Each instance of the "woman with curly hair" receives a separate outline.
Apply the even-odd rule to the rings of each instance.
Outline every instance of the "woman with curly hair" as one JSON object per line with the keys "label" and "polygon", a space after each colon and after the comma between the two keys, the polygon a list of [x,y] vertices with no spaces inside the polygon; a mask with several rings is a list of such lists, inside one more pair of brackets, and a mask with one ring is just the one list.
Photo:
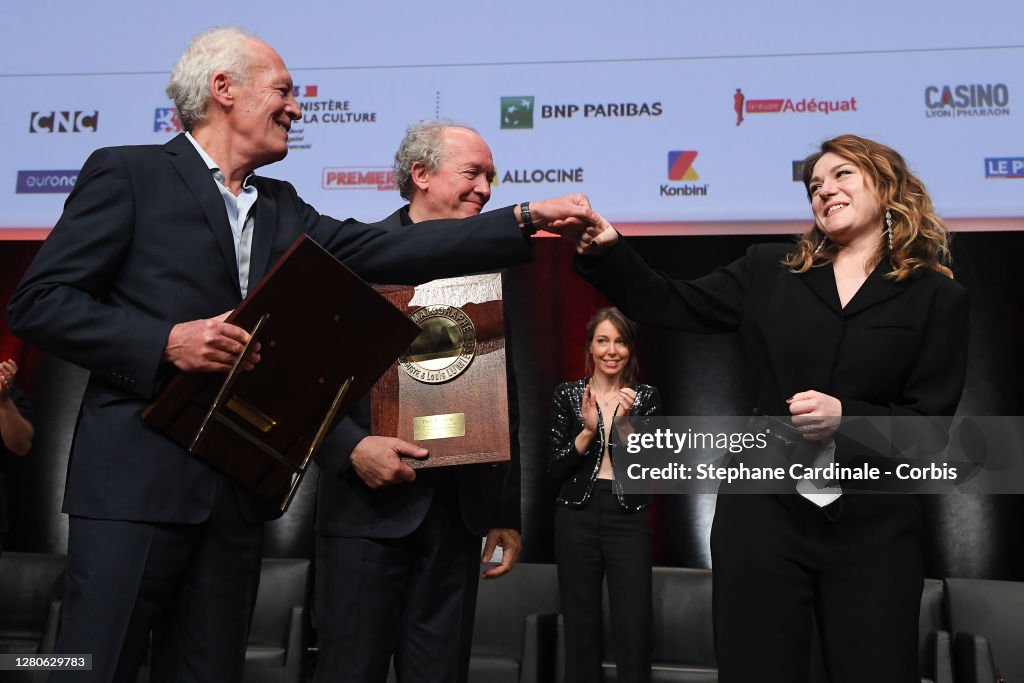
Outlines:
{"label": "woman with curly hair", "polygon": [[[815,224],[793,244],[754,245],[743,258],[694,281],[679,281],[651,269],[605,221],[581,236],[575,268],[632,318],[643,324],[702,332],[738,332],[754,408],[763,415],[787,416],[822,462],[862,456],[836,430],[842,416],[953,416],[965,379],[969,299],[948,268],[948,234],[920,180],[910,172],[902,156],[887,146],[851,134],[825,141],[804,163],[804,180]],[[816,494],[719,495],[711,536],[715,631],[720,683],[797,683],[808,680],[812,614],[816,615],[827,670],[833,683],[909,683],[919,681],[917,632],[923,579],[919,502],[911,495],[849,495],[836,488]]]}

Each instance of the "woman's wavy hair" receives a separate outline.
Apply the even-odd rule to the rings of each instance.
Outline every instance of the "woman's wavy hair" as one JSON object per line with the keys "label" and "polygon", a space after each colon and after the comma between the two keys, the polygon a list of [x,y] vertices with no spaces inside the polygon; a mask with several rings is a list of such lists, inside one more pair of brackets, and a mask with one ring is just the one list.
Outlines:
{"label": "woman's wavy hair", "polygon": [[590,350],[595,334],[597,326],[605,320],[611,322],[622,336],[630,354],[622,373],[622,386],[630,386],[636,378],[639,370],[636,348],[637,335],[635,325],[615,307],[605,307],[596,311],[586,326],[586,352],[585,359],[586,377],[590,378],[595,370]]}
{"label": "woman's wavy hair", "polygon": [[[822,156],[831,152],[853,163],[872,180],[881,205],[890,211],[892,219],[892,246],[890,251],[888,239],[882,239],[874,263],[889,257],[893,270],[886,276],[898,282],[932,269],[951,278],[954,274],[946,264],[950,262],[949,234],[945,224],[935,211],[931,200],[921,180],[911,173],[903,157],[889,146],[851,134],[845,134],[823,142],[819,150],[806,158],[803,163],[803,183],[811,201],[810,183],[815,165]],[[827,239],[824,233],[816,225],[798,239],[797,252],[788,254],[782,263],[794,273],[802,273],[831,261],[839,247]]]}

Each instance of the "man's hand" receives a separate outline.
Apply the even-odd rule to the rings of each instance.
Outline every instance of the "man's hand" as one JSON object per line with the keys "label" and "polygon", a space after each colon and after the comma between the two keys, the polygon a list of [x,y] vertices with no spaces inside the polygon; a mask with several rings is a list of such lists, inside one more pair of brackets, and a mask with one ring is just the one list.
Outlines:
{"label": "man's hand", "polygon": [[11,392],[19,368],[13,359],[9,359],[0,363],[0,402],[5,402],[11,398]]}
{"label": "man's hand", "polygon": [[[224,322],[230,311],[213,318],[186,322],[175,325],[170,332],[163,356],[164,360],[171,363],[184,372],[226,372],[231,369],[237,357],[249,340],[250,336],[244,329]],[[252,370],[260,359],[258,343],[241,365],[244,370]]]}
{"label": "man's hand", "polygon": [[619,240],[619,235],[609,222],[595,212],[596,221],[587,227],[579,236],[577,243],[577,252],[582,255],[589,256],[599,256],[608,251]]}
{"label": "man's hand", "polygon": [[351,465],[362,481],[371,489],[375,489],[390,485],[413,481],[416,475],[414,470],[401,460],[400,456],[424,458],[430,453],[425,449],[397,438],[378,436],[367,436],[360,441],[352,452],[350,458]]}
{"label": "man's hand", "polygon": [[[597,214],[593,211],[588,198],[582,194],[574,194],[538,201],[529,202],[530,212],[534,226],[539,229],[558,234],[575,238],[584,228],[597,220]],[[517,216],[521,219],[517,206],[516,211]]]}
{"label": "man's hand", "polygon": [[483,576],[484,580],[497,578],[509,572],[515,563],[521,550],[521,541],[519,532],[515,529],[497,528],[489,531],[487,535],[481,561],[482,565],[490,562],[496,547],[501,546],[503,550],[502,559],[499,564],[484,571]]}
{"label": "man's hand", "polygon": [[809,390],[795,394],[787,400],[792,418],[793,425],[802,433],[805,440],[814,441],[824,441],[833,435],[839,426],[842,414],[842,403],[835,397],[813,390]]}

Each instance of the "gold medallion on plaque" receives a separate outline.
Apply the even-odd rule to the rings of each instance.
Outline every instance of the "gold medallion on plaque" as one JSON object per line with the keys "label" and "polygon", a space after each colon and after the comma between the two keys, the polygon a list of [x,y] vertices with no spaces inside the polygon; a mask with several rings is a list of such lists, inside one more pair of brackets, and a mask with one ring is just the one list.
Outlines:
{"label": "gold medallion on plaque", "polygon": [[476,353],[476,330],[471,319],[459,307],[443,305],[429,305],[418,309],[409,316],[411,320],[419,325],[423,330],[398,360],[400,367],[412,378],[422,383],[439,384],[452,380],[468,368]]}

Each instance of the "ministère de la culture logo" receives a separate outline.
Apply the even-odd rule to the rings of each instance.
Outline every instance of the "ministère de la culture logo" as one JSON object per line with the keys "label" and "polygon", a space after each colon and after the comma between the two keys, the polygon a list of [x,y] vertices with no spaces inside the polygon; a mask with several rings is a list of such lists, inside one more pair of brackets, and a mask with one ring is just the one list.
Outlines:
{"label": "minist\u00e8re de la culture logo", "polygon": [[693,164],[698,155],[698,151],[690,150],[674,150],[668,152],[668,181],[682,182],[682,185],[660,184],[660,197],[684,197],[707,196],[709,187],[708,183],[698,184],[692,181],[699,181],[700,177]]}
{"label": "minist\u00e8re de la culture logo", "polygon": [[533,129],[535,124],[535,119],[545,120],[614,119],[630,119],[658,117],[664,112],[662,102],[603,102],[536,104],[534,96],[504,96],[500,102],[500,128],[505,129]]}
{"label": "minist\u00e8re de la culture logo", "polygon": [[924,88],[925,116],[930,119],[955,119],[989,117],[1001,117],[1010,115],[1008,86],[1003,83],[929,85]]}
{"label": "minist\u00e8re de la culture logo", "polygon": [[302,115],[301,119],[293,122],[289,132],[288,144],[290,150],[303,150],[312,148],[312,143],[306,140],[307,127],[317,126],[373,124],[377,122],[377,112],[360,110],[349,100],[343,100],[319,97],[319,85],[295,85],[294,92]]}

